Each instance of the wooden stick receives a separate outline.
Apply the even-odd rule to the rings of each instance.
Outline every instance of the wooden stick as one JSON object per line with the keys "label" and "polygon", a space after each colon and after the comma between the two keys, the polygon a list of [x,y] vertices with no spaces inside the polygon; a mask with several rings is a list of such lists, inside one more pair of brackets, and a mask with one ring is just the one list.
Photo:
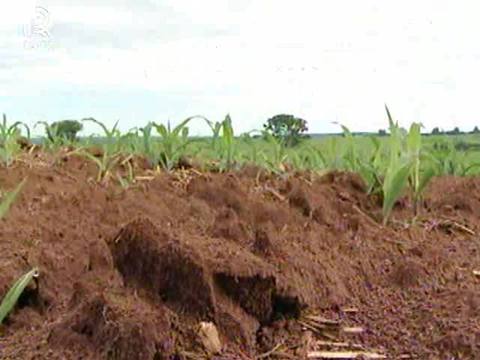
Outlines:
{"label": "wooden stick", "polygon": [[344,351],[340,352],[334,351],[314,351],[307,354],[308,359],[356,359],[360,357],[367,359],[386,359],[386,356],[382,354],[366,352],[350,351]]}
{"label": "wooden stick", "polygon": [[341,330],[345,333],[354,334],[363,333],[364,331],[365,330],[361,327],[345,327]]}
{"label": "wooden stick", "polygon": [[359,344],[344,342],[323,341],[318,340],[320,341],[316,341],[316,345],[322,346],[339,347],[339,348],[344,347],[350,347],[358,349],[363,349],[363,345]]}
{"label": "wooden stick", "polygon": [[257,360],[269,357],[271,355],[277,351],[283,344],[284,343],[279,343],[276,345],[270,350],[264,353],[257,356],[256,355],[256,360]]}

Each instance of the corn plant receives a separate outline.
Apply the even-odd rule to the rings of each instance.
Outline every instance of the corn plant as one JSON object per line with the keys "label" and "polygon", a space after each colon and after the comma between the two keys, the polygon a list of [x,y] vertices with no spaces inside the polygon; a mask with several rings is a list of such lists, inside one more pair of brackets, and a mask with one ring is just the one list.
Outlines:
{"label": "corn plant", "polygon": [[307,155],[306,156],[306,163],[307,161],[306,167],[309,169],[314,169],[318,170],[327,168],[327,162],[321,150],[316,148],[312,146],[310,146],[306,148]]}
{"label": "corn plant", "polygon": [[347,169],[354,172],[358,171],[359,167],[359,161],[356,150],[355,141],[353,135],[347,127],[336,122],[334,123],[341,126],[344,136],[346,140],[346,148],[345,152],[343,156],[344,162],[346,165]]}
{"label": "corn plant", "polygon": [[474,152],[472,149],[458,150],[454,143],[450,141],[442,143],[438,146],[430,150],[430,157],[431,161],[434,165],[436,174],[441,175],[445,175],[466,176],[472,174],[474,169],[480,168],[480,162],[471,160],[470,157]]}
{"label": "corn plant", "polygon": [[220,136],[222,130],[223,124],[222,122],[213,122],[207,119],[205,119],[206,122],[210,128],[212,132],[212,140],[211,142],[213,150],[216,152],[219,150],[219,146]]}
{"label": "corn plant", "polygon": [[52,145],[56,147],[63,145],[73,145],[77,140],[77,133],[82,130],[83,124],[75,120],[62,120],[49,124],[44,121],[40,121],[35,124],[35,126],[39,125],[43,125],[45,129],[47,144]]}
{"label": "corn plant", "polygon": [[290,167],[297,170],[304,171],[314,169],[311,162],[310,155],[308,152],[304,151],[293,151],[288,154],[288,164],[292,166]]}
{"label": "corn plant", "polygon": [[39,276],[39,271],[37,268],[33,268],[33,269],[26,273],[16,280],[7,293],[4,297],[0,305],[0,325],[4,320],[14,308],[18,300],[25,289],[31,281]]}
{"label": "corn plant", "polygon": [[45,121],[39,121],[35,123],[34,128],[38,126],[43,126],[46,134],[46,138],[45,145],[48,150],[55,151],[61,147],[69,144],[68,140],[58,135],[57,131],[55,126]]}
{"label": "corn plant", "polygon": [[219,139],[218,155],[220,160],[220,168],[222,171],[227,170],[231,170],[235,164],[236,156],[236,145],[232,123],[231,119],[229,115],[227,115],[221,124],[221,136]]}
{"label": "corn plant", "polygon": [[[34,269],[29,272],[25,274],[16,281],[4,297],[0,305],[0,324],[2,324],[3,320],[7,317],[14,307],[25,288],[33,278],[38,276],[38,269]],[[25,178],[20,184],[18,184],[14,190],[5,194],[2,198],[0,205],[0,219],[6,215],[12,204],[25,184],[26,180]]]}
{"label": "corn plant", "polygon": [[429,166],[422,170],[421,167],[421,160],[425,158],[423,154],[421,139],[421,124],[417,123],[413,123],[410,128],[406,141],[407,147],[406,151],[410,159],[411,165],[412,165],[409,180],[413,195],[414,215],[418,215],[419,205],[425,188],[435,174],[433,167]]}
{"label": "corn plant", "polygon": [[188,118],[172,129],[169,121],[166,126],[162,124],[152,123],[152,125],[156,130],[160,137],[160,151],[154,154],[156,159],[165,170],[170,171],[174,169],[177,165],[182,156],[184,156],[186,149],[190,141],[188,140],[189,129],[186,125],[194,118]]}
{"label": "corn plant", "polygon": [[21,134],[20,130],[20,126],[22,126],[26,129],[27,133],[27,137],[30,138],[30,131],[29,127],[25,124],[18,121],[8,126],[6,115],[4,113],[3,115],[2,123],[0,123],[0,158],[3,164],[8,167],[12,164],[14,160],[16,155],[20,149],[20,144],[19,146],[18,140]]}
{"label": "corn plant", "polygon": [[389,158],[382,186],[383,196],[383,206],[382,210],[383,218],[383,223],[387,224],[394,205],[403,193],[408,185],[408,181],[412,165],[411,161],[403,157],[402,148],[402,144],[405,134],[403,130],[399,126],[397,122],[394,122],[387,106],[385,106],[389,122],[390,135],[388,145],[389,143]]}
{"label": "corn plant", "polygon": [[422,159],[428,158],[422,153],[421,132],[421,124],[417,123],[412,124],[408,133],[399,127],[397,123],[393,122],[391,115],[387,106],[386,109],[389,120],[390,128],[390,140],[389,144],[390,156],[388,167],[386,172],[383,186],[384,202],[383,212],[384,216],[384,223],[386,223],[394,204],[402,194],[407,186],[410,185],[413,199],[414,215],[415,217],[418,213],[422,195],[427,185],[435,173],[433,167],[422,166]]}
{"label": "corn plant", "polygon": [[93,118],[84,118],[81,122],[91,122],[101,127],[104,133],[107,142],[103,146],[103,152],[101,156],[97,157],[87,151],[82,151],[81,154],[96,164],[97,168],[97,172],[96,181],[99,182],[106,181],[110,176],[114,168],[119,162],[121,155],[119,151],[119,147],[121,135],[120,131],[118,129],[118,120],[111,129],[101,122]]}
{"label": "corn plant", "polygon": [[105,141],[103,146],[106,153],[112,154],[116,153],[119,149],[121,134],[118,129],[118,125],[119,121],[117,120],[112,128],[110,129],[103,123],[93,118],[84,118],[81,122],[91,122],[101,127],[103,131],[105,137]]}
{"label": "corn plant", "polygon": [[79,153],[85,157],[92,161],[97,167],[97,171],[96,182],[102,182],[108,180],[114,168],[118,163],[122,154],[116,153],[118,154],[111,154],[106,151],[104,151],[100,157],[97,157],[85,150]]}
{"label": "corn plant", "polygon": [[255,138],[251,135],[257,132],[254,129],[253,131],[247,132],[240,135],[240,142],[246,146],[248,150],[247,151],[239,152],[239,157],[243,163],[259,164],[261,160],[260,158],[261,150],[259,149],[258,142]]}
{"label": "corn plant", "polygon": [[154,151],[154,146],[152,138],[152,133],[153,123],[149,122],[146,126],[139,129],[141,136],[142,142],[141,140],[142,145],[141,152],[145,155],[151,166],[156,166],[158,163],[158,159],[156,151]]}
{"label": "corn plant", "polygon": [[339,142],[337,137],[333,137],[327,140],[325,148],[323,152],[323,157],[325,161],[326,168],[331,169],[339,169],[343,168],[343,160],[342,151],[339,146]]}
{"label": "corn plant", "polygon": [[141,130],[135,127],[134,127],[124,134],[120,136],[120,147],[122,150],[127,152],[131,154],[139,152],[141,147],[139,146],[140,142],[140,138],[138,134]]}
{"label": "corn plant", "polygon": [[27,134],[27,138],[30,139],[30,128],[25,123],[18,121],[12,124],[13,125],[8,125],[7,121],[6,114],[3,114],[2,121],[0,125],[0,144],[4,144],[10,137],[18,136],[20,134],[19,131],[19,127],[22,126],[26,129]]}
{"label": "corn plant", "polygon": [[123,189],[127,189],[132,185],[135,183],[135,177],[133,167],[131,163],[131,161],[132,155],[131,155],[121,162],[121,166],[122,165],[127,167],[127,175],[125,176],[120,175],[122,174],[117,173],[116,175],[119,182]]}
{"label": "corn plant", "polygon": [[[187,153],[187,147],[192,141],[189,137],[189,132],[188,123],[194,119],[199,118],[208,121],[206,118],[200,115],[196,115],[188,118],[172,129],[169,121],[166,125],[153,122],[149,122],[145,127],[138,129],[141,134],[139,138],[139,147],[148,160],[152,167],[156,167],[159,165],[165,170],[170,171],[175,168],[180,160]],[[159,137],[156,139],[153,133],[153,128]]]}
{"label": "corn plant", "polygon": [[286,149],[285,143],[282,138],[273,136],[270,132],[264,132],[264,138],[272,150],[272,152],[268,154],[264,154],[264,162],[269,170],[275,173],[282,173],[286,171],[285,164],[288,159],[288,155]]}
{"label": "corn plant", "polygon": [[367,186],[367,194],[377,194],[382,192],[383,174],[385,170],[384,167],[384,162],[382,156],[382,149],[380,141],[375,137],[370,137],[373,149],[372,148],[371,155],[365,160],[360,160],[358,164],[358,171],[360,175],[365,182]]}
{"label": "corn plant", "polygon": [[373,151],[371,151],[371,155],[365,159],[360,154],[357,148],[355,140],[352,133],[346,126],[339,124],[341,126],[346,143],[345,150],[343,157],[345,166],[348,170],[356,172],[360,175],[367,185],[367,194],[375,194],[381,191],[382,185],[382,173],[385,169],[382,169],[383,162],[381,156],[381,146],[380,142],[377,138],[373,137],[370,138],[373,146]]}

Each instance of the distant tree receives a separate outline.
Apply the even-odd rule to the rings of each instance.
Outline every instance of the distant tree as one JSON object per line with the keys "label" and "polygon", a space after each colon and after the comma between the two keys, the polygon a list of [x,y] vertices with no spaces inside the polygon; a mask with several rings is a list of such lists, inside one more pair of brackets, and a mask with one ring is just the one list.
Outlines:
{"label": "distant tree", "polygon": [[459,128],[460,127],[456,127],[452,130],[447,132],[448,135],[457,135],[462,133]]}
{"label": "distant tree", "polygon": [[478,126],[475,126],[471,133],[473,134],[477,134],[480,133],[480,128],[479,130]]}
{"label": "distant tree", "polygon": [[379,129],[378,132],[378,136],[386,136],[387,134],[386,130],[384,129]]}
{"label": "distant tree", "polygon": [[292,115],[283,114],[279,114],[267,120],[267,121],[264,125],[264,129],[275,137],[284,141],[285,145],[289,146],[293,146],[299,143],[300,140],[304,137],[303,133],[307,131],[308,129],[306,120],[296,117]]}
{"label": "distant tree", "polygon": [[442,133],[440,129],[438,127],[434,127],[432,130],[431,134],[434,135],[438,135]]}
{"label": "distant tree", "polygon": [[52,142],[54,137],[58,138],[59,137],[64,139],[68,141],[75,141],[77,138],[77,133],[83,129],[83,124],[76,120],[64,120],[52,123],[47,130],[47,135]]}

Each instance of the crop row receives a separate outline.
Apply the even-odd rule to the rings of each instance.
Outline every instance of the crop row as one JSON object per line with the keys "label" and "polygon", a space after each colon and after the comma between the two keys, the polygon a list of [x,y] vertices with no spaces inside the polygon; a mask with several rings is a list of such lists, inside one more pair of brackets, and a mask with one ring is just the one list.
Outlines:
{"label": "crop row", "polygon": [[[445,137],[424,138],[421,134],[421,124],[413,123],[408,130],[401,128],[386,108],[389,127],[388,136],[355,136],[342,124],[343,136],[333,136],[322,139],[308,139],[293,147],[287,145],[283,139],[264,131],[254,131],[236,136],[229,115],[222,121],[213,122],[202,116],[193,116],[174,126],[152,122],[141,128],[135,128],[123,133],[118,128],[118,122],[111,128],[91,117],[81,121],[95,124],[103,132],[101,136],[93,135],[79,139],[60,135],[57,125],[40,122],[35,126],[44,126],[47,135],[41,143],[46,151],[55,152],[64,147],[72,148],[71,152],[85,157],[97,166],[97,182],[104,182],[114,178],[127,188],[134,180],[134,170],[128,160],[135,156],[145,158],[153,170],[171,172],[187,161],[194,162],[200,169],[224,172],[239,169],[247,164],[253,164],[279,174],[297,170],[320,172],[336,169],[359,173],[367,185],[368,193],[380,196],[383,202],[383,220],[387,222],[393,207],[399,197],[408,193],[412,200],[414,215],[419,212],[423,192],[432,177],[448,174],[464,176],[476,174],[480,168],[477,150],[459,149],[452,140]],[[27,143],[30,139],[30,128],[19,121],[9,125],[4,115],[0,128],[0,163],[7,167],[12,165],[21,151],[22,129]],[[189,126],[192,121],[205,122],[212,131],[212,136],[205,138],[196,138],[189,136]],[[121,176],[114,171],[120,163],[128,168],[128,173]],[[101,148],[100,155],[90,152],[91,147]]]}

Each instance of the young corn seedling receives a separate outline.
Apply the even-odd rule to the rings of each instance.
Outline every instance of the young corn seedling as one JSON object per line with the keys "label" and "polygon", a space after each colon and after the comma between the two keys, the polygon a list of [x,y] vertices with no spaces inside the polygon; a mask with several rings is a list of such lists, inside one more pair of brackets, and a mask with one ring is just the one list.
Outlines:
{"label": "young corn seedling", "polygon": [[114,168],[118,163],[122,154],[110,154],[106,151],[99,157],[97,157],[87,151],[84,151],[79,153],[87,158],[93,162],[94,162],[97,167],[97,172],[96,181],[100,183],[101,182],[108,180]]}
{"label": "young corn seedling", "polygon": [[386,110],[389,121],[390,134],[389,141],[389,159],[382,186],[383,196],[383,209],[382,207],[383,221],[384,225],[387,224],[393,208],[396,202],[402,195],[408,185],[408,181],[412,166],[412,162],[407,158],[406,160],[402,155],[402,144],[404,137],[403,129],[400,128],[397,123],[393,121],[387,106],[386,105]]}
{"label": "young corn seedling", "polygon": [[288,159],[288,155],[286,151],[286,147],[283,139],[274,136],[268,132],[264,132],[264,137],[267,142],[270,146],[272,150],[272,154],[264,155],[264,160],[269,170],[275,173],[283,173],[286,171],[285,164]]}
{"label": "young corn seedling", "polygon": [[368,194],[376,194],[381,193],[382,189],[383,178],[382,175],[385,171],[383,167],[384,163],[382,156],[382,149],[380,141],[374,137],[370,137],[371,142],[373,147],[370,158],[369,156],[366,161],[361,160],[359,163],[359,173],[366,183],[368,188],[367,191]]}
{"label": "young corn seedling", "polygon": [[[243,146],[244,151],[239,152],[239,156],[242,160],[243,163],[255,164],[259,166],[264,166],[264,154],[263,150],[259,147],[259,143],[262,132],[255,130],[249,131],[251,132],[244,133],[240,136],[241,144],[245,145]],[[257,136],[257,138],[254,137]]]}
{"label": "young corn seedling", "polygon": [[154,155],[155,159],[159,162],[164,170],[171,171],[175,168],[180,160],[184,155],[189,142],[188,136],[189,132],[187,125],[194,117],[188,118],[172,129],[169,121],[166,126],[162,124],[151,123],[152,125],[160,136],[160,152]]}
{"label": "young corn seedling", "polygon": [[359,160],[357,156],[355,144],[355,140],[353,135],[347,127],[336,122],[334,123],[341,126],[343,133],[344,138],[345,136],[346,142],[346,148],[345,152],[343,156],[344,163],[346,164],[346,168],[350,171],[357,172],[359,169]]}
{"label": "young corn seedling", "polygon": [[426,186],[435,174],[433,167],[428,167],[422,171],[421,166],[421,161],[424,157],[422,152],[421,131],[421,124],[417,123],[413,123],[410,128],[407,138],[407,153],[410,159],[412,165],[409,180],[413,195],[414,216],[417,216],[423,193]]}
{"label": "young corn seedling", "polygon": [[131,129],[126,133],[120,136],[120,147],[124,153],[135,154],[140,152],[141,146],[141,139],[139,135],[138,134],[141,130],[135,127]]}
{"label": "young corn seedling", "polygon": [[221,136],[219,140],[219,145],[218,152],[220,160],[220,169],[223,171],[227,170],[231,170],[235,165],[236,153],[236,145],[235,141],[234,132],[231,119],[229,115],[227,115],[224,120],[221,124]]}
{"label": "young corn seedling", "polygon": [[352,133],[350,131],[346,126],[339,124],[341,126],[347,143],[345,152],[343,157],[346,168],[352,171],[358,172],[367,185],[367,194],[374,194],[379,193],[382,189],[382,175],[383,170],[382,168],[383,162],[381,156],[381,143],[376,137],[370,137],[373,148],[370,156],[366,158],[362,158],[356,148],[356,143]]}
{"label": "young corn seedling", "polygon": [[86,118],[81,120],[84,122],[92,122],[100,126],[102,129],[106,138],[103,147],[103,153],[99,158],[87,151],[80,152],[81,154],[89,159],[97,165],[97,173],[96,182],[102,182],[108,180],[114,168],[120,160],[121,155],[119,151],[119,147],[121,135],[120,131],[117,129],[118,125],[118,120],[114,125],[112,129],[108,129],[108,127],[101,122],[93,118]]}
{"label": "young corn seedling", "polygon": [[154,145],[152,137],[152,133],[153,123],[149,122],[145,127],[138,129],[141,133],[142,145],[142,150],[141,152],[145,155],[151,166],[157,166],[159,161],[157,156],[157,152],[154,149]]}
{"label": "young corn seedling", "polygon": [[[148,123],[145,127],[139,129],[141,135],[139,140],[141,151],[147,158],[151,166],[156,167],[160,166],[167,171],[172,171],[178,164],[181,159],[186,153],[187,146],[193,142],[189,138],[189,132],[188,123],[195,118],[199,118],[208,121],[206,118],[200,115],[196,115],[188,118],[172,129],[169,121],[167,126],[153,122]],[[153,135],[153,128],[159,136],[157,140]]]}
{"label": "young corn seedling", "polygon": [[452,141],[440,143],[439,148],[433,148],[430,152],[430,158],[432,163],[434,164],[436,173],[440,175],[448,175],[465,176],[470,175],[475,172],[473,170],[480,168],[480,161],[471,161],[470,156],[474,155],[475,151],[471,149],[462,150],[458,150]]}
{"label": "young corn seedling", "polygon": [[302,171],[312,170],[315,168],[314,167],[311,161],[310,154],[309,152],[300,150],[299,148],[297,151],[292,151],[288,153],[288,162],[290,166],[291,164],[291,168]]}
{"label": "young corn seedling", "polygon": [[119,149],[121,136],[121,133],[118,129],[118,125],[119,121],[117,120],[112,128],[110,129],[103,123],[93,118],[85,118],[80,121],[85,122],[91,122],[101,127],[103,131],[105,138],[103,142],[104,152],[108,152],[110,154],[118,153]]}
{"label": "young corn seedling", "polygon": [[3,164],[8,167],[12,164],[15,159],[17,153],[19,152],[20,148],[18,141],[21,135],[20,126],[22,126],[26,128],[28,138],[30,138],[30,131],[29,127],[25,124],[18,121],[8,126],[6,115],[3,113],[3,118],[0,124],[0,158]]}
{"label": "young corn seedling", "polygon": [[441,175],[459,175],[459,165],[463,164],[465,163],[464,158],[467,152],[462,152],[460,155],[454,146],[453,142],[448,141],[444,142],[443,141],[440,143],[436,143],[434,148],[431,151],[432,159],[435,164],[437,168],[437,172]]}
{"label": "young corn seedling", "polygon": [[30,129],[27,124],[24,123],[19,121],[16,122],[11,125],[8,125],[7,121],[6,114],[3,114],[2,121],[0,125],[0,144],[2,144],[6,141],[11,137],[18,136],[19,134],[19,127],[22,126],[24,127],[27,133],[27,138],[30,139]]}
{"label": "young corn seedling", "polygon": [[132,155],[131,155],[122,161],[120,165],[122,165],[126,167],[127,168],[127,172],[126,176],[123,176],[119,173],[116,174],[118,180],[123,189],[127,189],[135,183],[135,177],[132,164],[131,163]]}
{"label": "young corn seedling", "polygon": [[210,128],[212,132],[212,142],[211,140],[212,147],[215,152],[219,152],[219,146],[220,136],[222,129],[223,123],[221,122],[213,122],[207,119],[205,119],[206,122]]}
{"label": "young corn seedling", "polygon": [[[9,314],[13,309],[15,305],[25,288],[33,278],[38,276],[38,269],[34,269],[29,272],[25,274],[17,280],[9,290],[5,296],[0,304],[0,325],[3,321]],[[12,204],[25,184],[26,180],[25,178],[14,190],[5,194],[2,198],[0,204],[0,220],[6,215]]]}
{"label": "young corn seedling", "polygon": [[312,146],[309,146],[306,151],[307,151],[306,162],[307,160],[307,167],[312,169],[319,170],[323,170],[327,168],[327,162],[321,150]]}
{"label": "young corn seedling", "polygon": [[27,124],[20,121],[17,121],[11,125],[8,125],[7,121],[6,114],[3,114],[2,122],[0,125],[0,142],[3,142],[2,143],[10,137],[17,136],[21,136],[20,126],[21,127],[23,127],[26,131],[26,136],[27,140],[31,139],[29,126]]}
{"label": "young corn seedling", "polygon": [[315,147],[308,145],[299,145],[298,149],[286,149],[286,155],[288,159],[288,163],[290,164],[292,169],[296,169],[304,171],[309,171],[309,170],[325,172],[326,166],[326,161],[323,154],[321,150]]}
{"label": "young corn seedling", "polygon": [[63,146],[69,145],[69,140],[58,135],[56,127],[50,124],[45,121],[39,121],[34,125],[34,129],[35,128],[40,125],[44,127],[46,135],[46,142],[44,143],[47,149],[53,152],[57,151],[59,149]]}
{"label": "young corn seedling", "polygon": [[33,279],[39,277],[39,269],[35,268],[18,278],[17,280],[12,286],[4,297],[0,305],[0,325],[4,320],[8,316],[15,306],[17,302],[24,290]]}
{"label": "young corn seedling", "polygon": [[324,158],[326,168],[330,170],[343,168],[342,153],[341,149],[339,148],[338,137],[331,137],[326,141],[325,146],[323,150],[323,160]]}

